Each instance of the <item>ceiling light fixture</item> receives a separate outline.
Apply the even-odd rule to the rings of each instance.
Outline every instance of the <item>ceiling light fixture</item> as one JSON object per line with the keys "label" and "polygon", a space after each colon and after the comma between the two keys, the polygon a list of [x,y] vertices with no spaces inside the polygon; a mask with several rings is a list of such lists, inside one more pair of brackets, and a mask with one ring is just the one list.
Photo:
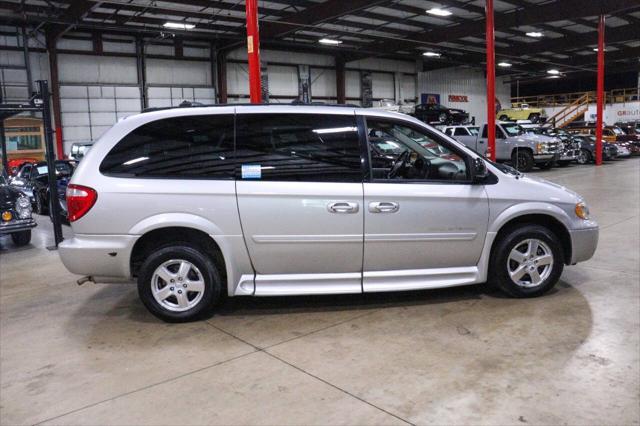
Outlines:
{"label": "ceiling light fixture", "polygon": [[537,38],[539,38],[543,36],[543,33],[541,32],[533,31],[531,32],[527,32],[526,35],[530,37]]}
{"label": "ceiling light fixture", "polygon": [[549,69],[547,72],[548,74],[553,75],[559,75],[560,73],[560,71],[556,69]]}
{"label": "ceiling light fixture", "polygon": [[450,11],[438,8],[432,8],[428,10],[426,10],[426,13],[437,16],[444,17],[452,15],[452,12]]}
{"label": "ceiling light fixture", "polygon": [[166,28],[176,29],[189,30],[195,28],[194,24],[179,23],[173,22],[167,22],[162,25]]}
{"label": "ceiling light fixture", "polygon": [[512,64],[507,62],[501,62],[497,64],[499,65],[498,66],[507,68],[512,66]]}
{"label": "ceiling light fixture", "polygon": [[[598,48],[593,48],[594,53],[595,52],[598,52]],[[604,51],[606,52],[607,50],[605,47]]]}
{"label": "ceiling light fixture", "polygon": [[440,53],[429,51],[425,52],[423,52],[423,56],[432,57],[440,57],[441,55]]}
{"label": "ceiling light fixture", "polygon": [[319,43],[329,45],[337,45],[342,44],[342,42],[341,40],[325,38],[323,38],[319,40]]}
{"label": "ceiling light fixture", "polygon": [[553,79],[557,79],[562,77],[559,75],[553,75],[548,77],[548,78]]}

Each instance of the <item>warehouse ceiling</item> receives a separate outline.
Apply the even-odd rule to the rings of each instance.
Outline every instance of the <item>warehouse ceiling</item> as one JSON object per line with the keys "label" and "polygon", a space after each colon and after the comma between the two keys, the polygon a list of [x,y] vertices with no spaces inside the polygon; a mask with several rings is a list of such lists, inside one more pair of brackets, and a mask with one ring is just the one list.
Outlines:
{"label": "warehouse ceiling", "polygon": [[[328,53],[342,57],[348,61],[372,57],[382,57],[423,61],[425,70],[461,65],[483,68],[485,39],[484,0],[445,0],[437,2],[418,0],[274,0],[259,2],[261,46],[291,50]],[[596,71],[597,20],[600,13],[606,13],[607,71],[628,71],[640,69],[640,1],[633,0],[495,0],[496,62],[511,64],[498,68],[498,74],[510,74],[515,78],[541,78],[551,68],[557,69],[563,74],[582,74]],[[46,0],[0,0],[0,23],[25,24],[56,37],[73,30],[139,34],[180,40],[205,39],[212,41],[218,50],[236,48],[246,43],[244,0],[192,0],[170,1],[128,0],[91,1],[79,0],[50,1]],[[185,25],[188,29],[166,28],[168,23]],[[320,44],[320,39],[328,39],[336,45]]]}

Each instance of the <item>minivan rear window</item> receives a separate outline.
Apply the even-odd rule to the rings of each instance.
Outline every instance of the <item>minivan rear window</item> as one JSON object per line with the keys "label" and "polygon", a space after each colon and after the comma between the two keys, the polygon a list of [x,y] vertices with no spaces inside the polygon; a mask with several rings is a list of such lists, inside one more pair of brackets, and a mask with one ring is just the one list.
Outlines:
{"label": "minivan rear window", "polygon": [[234,117],[230,114],[224,115],[205,115],[173,117],[150,122],[139,127],[130,133],[114,146],[100,165],[100,172],[110,176],[133,177],[198,178],[223,179],[233,179],[234,165],[233,161],[234,147]]}
{"label": "minivan rear window", "polygon": [[264,114],[237,114],[236,153],[236,179],[243,180],[299,181],[318,182],[361,182],[363,178],[358,133],[354,115],[298,114],[277,114],[268,113]]}

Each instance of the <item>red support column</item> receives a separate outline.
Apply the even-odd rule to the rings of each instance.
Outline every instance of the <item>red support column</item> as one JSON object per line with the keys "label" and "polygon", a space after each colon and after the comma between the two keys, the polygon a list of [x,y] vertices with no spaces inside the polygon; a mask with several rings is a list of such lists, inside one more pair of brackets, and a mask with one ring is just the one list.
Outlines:
{"label": "red support column", "polygon": [[496,119],[495,86],[495,57],[494,34],[494,21],[493,0],[486,0],[486,5],[485,9],[486,15],[486,37],[487,89],[487,122],[488,152],[490,160],[495,161],[496,157],[496,128],[495,119]]}
{"label": "red support column", "polygon": [[600,15],[598,29],[598,42],[597,65],[597,109],[596,132],[596,165],[602,165],[602,148],[603,126],[604,87],[604,55],[605,19],[604,15]]}
{"label": "red support column", "polygon": [[261,103],[261,72],[260,67],[259,44],[258,13],[257,0],[246,0],[247,42],[249,70],[250,96],[251,103]]}

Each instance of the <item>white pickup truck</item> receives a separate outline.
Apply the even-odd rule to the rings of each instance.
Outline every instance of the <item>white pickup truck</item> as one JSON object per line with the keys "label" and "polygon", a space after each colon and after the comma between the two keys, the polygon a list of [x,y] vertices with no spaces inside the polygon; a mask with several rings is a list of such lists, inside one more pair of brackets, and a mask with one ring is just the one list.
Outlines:
{"label": "white pickup truck", "polygon": [[[496,159],[501,162],[509,162],[520,171],[529,172],[536,166],[544,169],[551,168],[556,161],[560,159],[561,144],[558,138],[541,135],[526,134],[518,124],[513,122],[496,122]],[[487,125],[482,126],[482,133],[478,132],[478,126],[449,126],[444,128],[443,132],[484,156],[488,154]]]}

